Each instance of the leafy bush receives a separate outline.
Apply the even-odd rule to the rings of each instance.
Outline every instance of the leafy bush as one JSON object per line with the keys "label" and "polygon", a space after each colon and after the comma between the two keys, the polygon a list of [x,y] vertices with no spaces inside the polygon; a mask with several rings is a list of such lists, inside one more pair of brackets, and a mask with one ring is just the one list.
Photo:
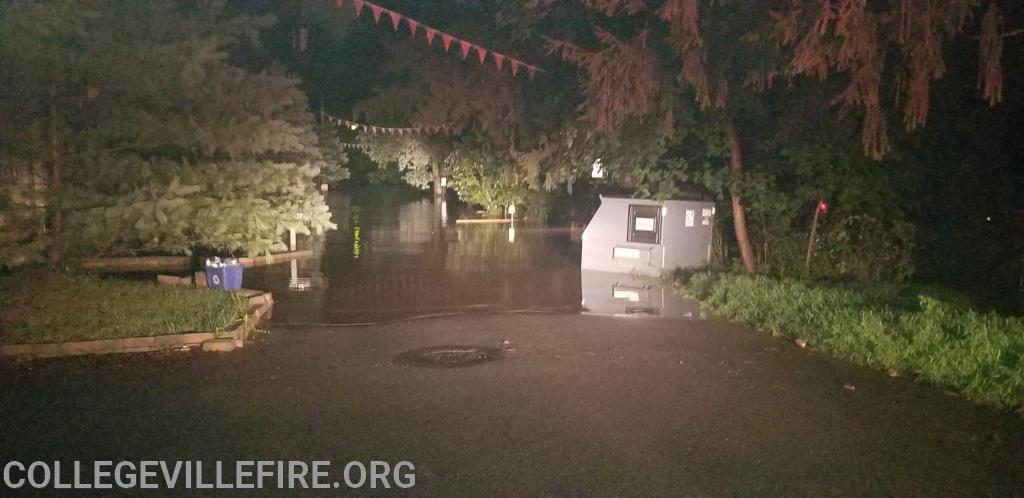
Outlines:
{"label": "leafy bush", "polygon": [[44,223],[45,208],[26,202],[16,202],[15,197],[22,197],[20,191],[15,187],[21,187],[14,181],[4,181],[0,186],[0,268],[21,266],[42,261],[42,256],[50,240],[45,236]]}
{"label": "leafy bush", "polygon": [[827,227],[817,242],[819,247],[815,254],[814,269],[817,274],[833,276],[844,276],[873,280],[884,279],[898,282],[907,280],[914,272],[915,229],[912,224],[901,221],[884,222],[871,216],[853,215],[845,218]]}
{"label": "leafy bush", "polygon": [[680,291],[728,319],[745,322],[775,334],[807,340],[816,347],[864,365],[914,373],[924,380],[953,390],[971,399],[999,406],[1014,406],[1024,403],[1024,319],[974,311],[965,302],[928,289],[888,284],[832,286],[811,286],[799,281],[759,276],[710,273],[699,273],[678,284]]}

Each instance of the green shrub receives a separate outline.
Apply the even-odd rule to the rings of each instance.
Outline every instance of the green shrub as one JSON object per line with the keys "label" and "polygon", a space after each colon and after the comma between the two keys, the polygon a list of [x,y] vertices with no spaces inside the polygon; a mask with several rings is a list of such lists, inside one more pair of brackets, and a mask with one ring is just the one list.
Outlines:
{"label": "green shrub", "polygon": [[908,280],[915,272],[916,230],[912,224],[902,221],[884,221],[865,215],[852,215],[832,222],[824,222],[819,225],[809,274],[805,274],[805,260],[809,233],[802,228],[783,232],[768,238],[762,250],[761,261],[763,269],[769,274],[780,277],[843,278],[871,281],[884,280],[899,282]]}
{"label": "green shrub", "polygon": [[993,312],[981,313],[970,308],[966,302],[929,289],[889,284],[812,286],[799,281],[757,276],[711,273],[699,273],[677,282],[682,294],[696,299],[713,311],[728,319],[745,322],[774,334],[806,340],[818,348],[864,365],[913,373],[923,380],[948,388],[977,401],[999,406],[1016,406],[1024,402],[1024,318],[1000,316]]}
{"label": "green shrub", "polygon": [[845,276],[864,279],[885,279],[899,282],[907,280],[914,273],[914,254],[916,250],[916,230],[912,224],[900,221],[883,221],[869,216],[853,215],[842,219],[826,228],[819,238],[814,267],[818,275]]}

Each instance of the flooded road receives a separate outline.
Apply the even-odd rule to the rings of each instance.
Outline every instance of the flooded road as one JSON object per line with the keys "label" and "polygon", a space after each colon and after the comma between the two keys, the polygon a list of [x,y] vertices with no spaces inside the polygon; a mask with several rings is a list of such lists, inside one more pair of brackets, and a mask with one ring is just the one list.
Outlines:
{"label": "flooded road", "polygon": [[[617,275],[580,273],[579,248],[565,231],[518,225],[513,238],[505,225],[437,225],[430,200],[381,195],[357,198],[333,192],[329,200],[339,228],[314,242],[314,258],[246,270],[245,286],[274,291],[274,327],[286,328],[231,354],[173,351],[160,354],[77,357],[0,364],[0,445],[9,461],[167,460],[227,462],[229,479],[235,461],[333,461],[336,473],[345,462],[414,462],[417,486],[409,494],[428,496],[836,496],[944,496],[951,495],[1024,496],[1024,419],[947,395],[940,389],[845,362],[741,325],[717,320],[668,320],[640,318],[650,314],[686,317],[693,309],[672,304],[666,290]],[[491,360],[455,368],[435,368],[419,362],[424,351],[494,351]],[[362,488],[332,490],[343,494],[380,495],[399,491]],[[557,313],[466,313],[503,310],[561,311]],[[376,322],[363,328],[329,325]],[[450,314],[433,320],[401,319]]]}
{"label": "flooded road", "polygon": [[456,212],[439,216],[430,198],[383,190],[375,194],[329,193],[327,199],[338,229],[300,243],[300,248],[312,248],[315,255],[309,259],[248,269],[245,274],[245,287],[271,291],[275,298],[274,323],[279,324],[348,324],[471,311],[579,311],[581,299],[579,259],[580,245],[570,240],[570,231],[531,223],[501,224],[455,224]]}

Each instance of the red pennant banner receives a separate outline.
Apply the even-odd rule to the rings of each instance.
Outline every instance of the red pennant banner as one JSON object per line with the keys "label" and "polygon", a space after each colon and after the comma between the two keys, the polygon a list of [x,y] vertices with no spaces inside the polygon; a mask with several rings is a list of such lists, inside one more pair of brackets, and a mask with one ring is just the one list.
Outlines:
{"label": "red pennant banner", "polygon": [[[365,0],[353,0],[356,16],[360,15],[364,5],[369,5],[373,14],[374,22],[378,24],[383,13],[387,13],[394,29],[398,30],[403,18],[408,25],[411,36],[415,37],[418,29],[422,26],[425,30],[428,46],[432,46],[435,36],[440,33],[443,41],[444,51],[449,52],[453,40],[459,42],[463,59],[467,58],[471,48],[475,49],[480,63],[484,65],[488,52],[493,56],[497,70],[502,70],[505,60],[508,60],[513,76],[517,75],[520,66],[526,66],[530,80],[534,79],[538,71],[544,71],[538,67],[499,53],[494,52],[423,24],[399,13]],[[344,4],[344,0],[335,0],[339,8]],[[380,128],[381,132],[387,132],[385,128]]]}
{"label": "red pennant banner", "polygon": [[393,27],[396,31],[402,18],[402,15],[396,12],[392,11],[388,11],[388,14],[392,22]]}
{"label": "red pennant banner", "polygon": [[384,10],[383,7],[373,4],[369,4],[372,12],[375,23],[379,23],[379,21]]}

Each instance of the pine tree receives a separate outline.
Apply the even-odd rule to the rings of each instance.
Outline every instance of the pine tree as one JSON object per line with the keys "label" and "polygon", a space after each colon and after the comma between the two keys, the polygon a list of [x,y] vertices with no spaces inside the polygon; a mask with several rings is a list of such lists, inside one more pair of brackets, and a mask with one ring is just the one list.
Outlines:
{"label": "pine tree", "polygon": [[63,249],[74,249],[76,254],[187,253],[199,246],[251,255],[283,248],[281,237],[288,228],[304,233],[332,228],[327,208],[312,184],[325,160],[304,95],[298,88],[298,80],[271,69],[254,70],[232,63],[232,55],[257,44],[259,31],[271,25],[272,18],[224,17],[219,3],[134,2],[114,0],[91,0],[80,2],[48,2],[4,7],[0,38],[12,41],[0,47],[0,63],[15,70],[5,73],[4,112],[22,116],[17,122],[5,120],[0,136],[17,163],[46,162],[50,171],[47,191],[48,231],[55,260]]}

